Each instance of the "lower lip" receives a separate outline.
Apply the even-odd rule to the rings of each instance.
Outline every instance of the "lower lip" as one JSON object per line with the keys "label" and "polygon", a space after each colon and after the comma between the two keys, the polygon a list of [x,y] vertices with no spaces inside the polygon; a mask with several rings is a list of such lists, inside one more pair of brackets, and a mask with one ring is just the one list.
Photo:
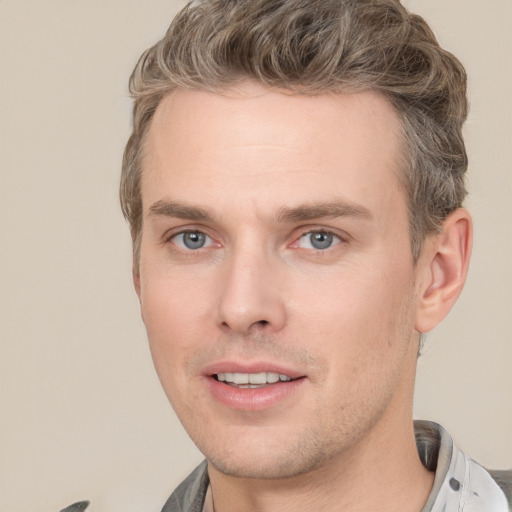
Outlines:
{"label": "lower lip", "polygon": [[210,392],[216,400],[230,408],[245,411],[259,411],[275,407],[289,400],[304,383],[305,377],[287,382],[280,382],[272,384],[259,388],[237,388],[218,381],[213,377],[207,377],[206,382]]}

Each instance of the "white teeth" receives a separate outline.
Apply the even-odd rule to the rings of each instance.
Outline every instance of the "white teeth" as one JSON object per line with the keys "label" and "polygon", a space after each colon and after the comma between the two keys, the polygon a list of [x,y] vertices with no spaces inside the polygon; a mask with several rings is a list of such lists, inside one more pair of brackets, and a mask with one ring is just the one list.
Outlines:
{"label": "white teeth", "polygon": [[222,382],[232,383],[238,385],[250,384],[259,385],[263,385],[269,383],[275,383],[279,381],[287,382],[292,380],[291,378],[283,374],[279,374],[275,372],[263,372],[254,374],[242,373],[217,373],[217,379]]}
{"label": "white teeth", "polygon": [[279,374],[272,372],[268,372],[267,375],[267,382],[270,383],[274,383],[279,381]]}
{"label": "white teeth", "polygon": [[239,373],[234,373],[233,376],[233,380],[232,382],[238,385],[243,384],[248,384],[249,382],[249,374]]}
{"label": "white teeth", "polygon": [[264,372],[256,374],[249,374],[248,377],[249,383],[254,384],[265,384],[267,381],[267,374]]}

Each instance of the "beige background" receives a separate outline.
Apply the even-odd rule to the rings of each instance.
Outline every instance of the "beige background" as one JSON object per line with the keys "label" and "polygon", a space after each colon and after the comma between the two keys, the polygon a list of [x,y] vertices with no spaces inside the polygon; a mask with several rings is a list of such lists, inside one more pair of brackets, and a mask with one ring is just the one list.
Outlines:
{"label": "beige background", "polygon": [[[130,103],[126,91],[127,78],[139,54],[163,33],[181,1],[89,0],[0,0],[0,184],[1,231],[0,492],[0,512],[56,512],[76,499],[92,499],[91,512],[158,510],[172,489],[201,458],[174,417],[154,374],[130,279],[130,245],[128,232],[118,208],[117,187],[122,149],[129,132]],[[409,0],[406,4],[429,20],[443,44],[459,56],[469,70],[472,111],[466,132],[471,164],[469,186],[472,194],[467,203],[475,216],[476,240],[472,269],[464,295],[446,323],[428,338],[426,351],[420,362],[416,416],[438,420],[452,431],[458,443],[480,462],[496,467],[512,467],[512,342],[509,326],[512,314],[512,193],[510,163],[512,159],[512,0]]]}

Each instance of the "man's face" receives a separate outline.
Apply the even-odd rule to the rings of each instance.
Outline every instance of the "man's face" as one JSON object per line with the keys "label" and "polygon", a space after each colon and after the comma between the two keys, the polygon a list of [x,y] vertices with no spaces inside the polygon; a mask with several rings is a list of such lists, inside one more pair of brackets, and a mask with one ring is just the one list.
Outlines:
{"label": "man's face", "polygon": [[180,90],[167,97],[159,106],[150,129],[142,181],[144,215],[139,276],[136,281],[155,366],[168,397],[190,436],[215,468],[227,474],[249,477],[286,477],[309,471],[354,452],[392,427],[399,431],[410,418],[417,344],[415,274],[411,253],[406,198],[397,178],[400,151],[398,118],[386,101],[372,93],[301,97],[269,91],[248,83],[240,89],[222,94]]}

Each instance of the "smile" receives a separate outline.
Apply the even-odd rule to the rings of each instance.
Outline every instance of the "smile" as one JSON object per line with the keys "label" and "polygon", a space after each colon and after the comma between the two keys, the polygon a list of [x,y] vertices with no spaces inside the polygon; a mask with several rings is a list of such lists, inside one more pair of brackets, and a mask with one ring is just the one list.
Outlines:
{"label": "smile", "polygon": [[224,373],[219,373],[214,376],[218,381],[234,387],[251,389],[263,387],[269,384],[274,384],[278,382],[289,382],[293,379],[286,375],[275,372],[245,373],[231,373],[228,372]]}
{"label": "smile", "polygon": [[267,410],[284,406],[288,406],[298,400],[300,390],[305,390],[309,379],[300,371],[272,363],[262,361],[244,364],[232,361],[216,362],[204,368],[203,374],[205,378],[203,381],[212,398],[218,403],[232,410],[249,411],[254,412]]}

